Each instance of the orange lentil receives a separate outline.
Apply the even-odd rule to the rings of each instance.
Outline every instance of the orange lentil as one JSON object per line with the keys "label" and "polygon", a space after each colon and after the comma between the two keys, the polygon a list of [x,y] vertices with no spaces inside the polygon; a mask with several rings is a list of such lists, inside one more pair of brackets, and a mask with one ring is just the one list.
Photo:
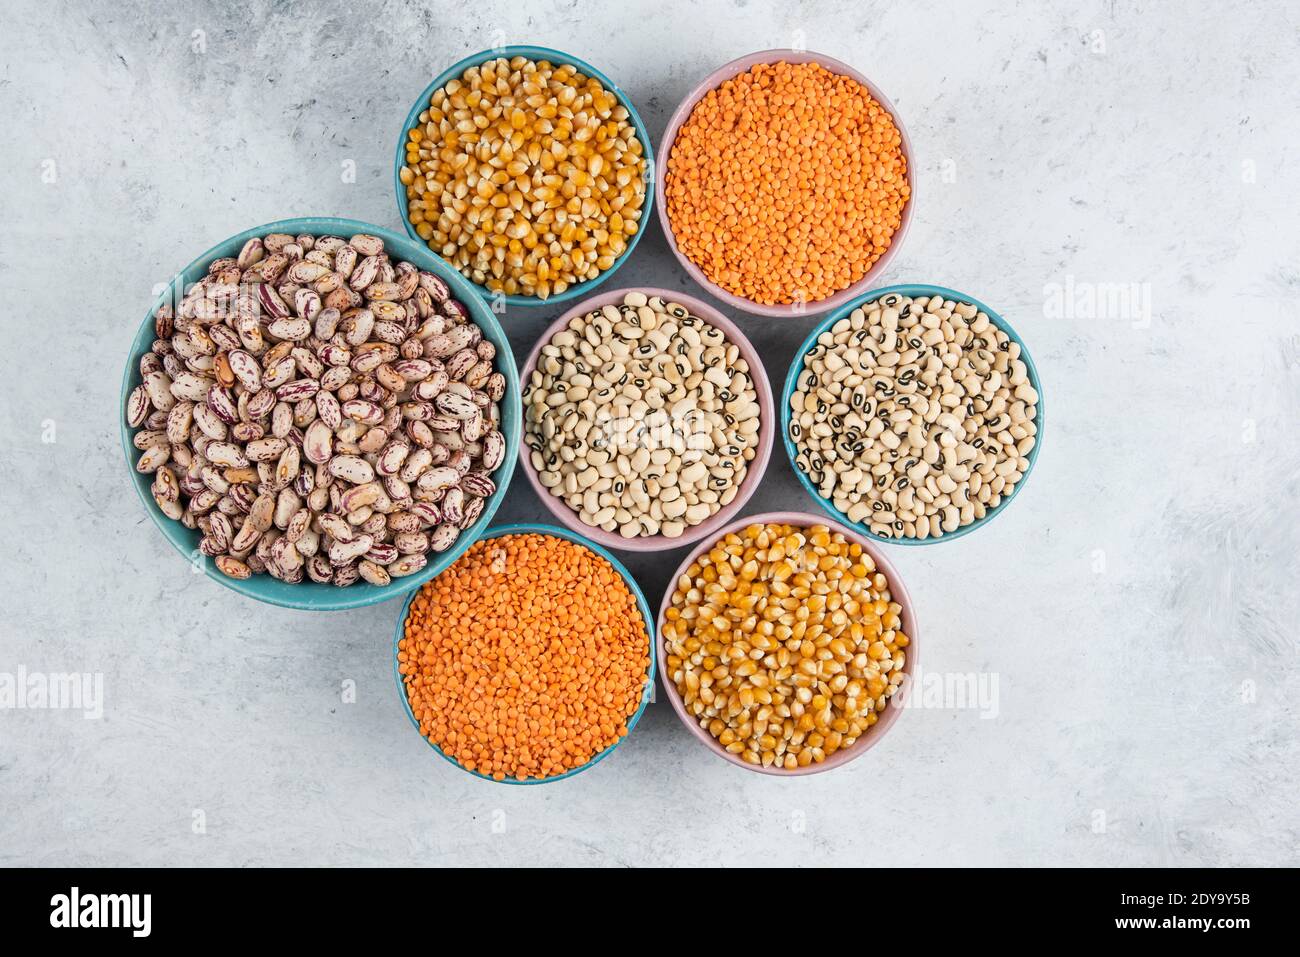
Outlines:
{"label": "orange lentil", "polygon": [[624,579],[608,561],[582,545],[542,534],[513,534],[478,542],[438,577],[425,584],[412,602],[398,649],[398,664],[413,714],[427,739],[464,767],[499,780],[548,778],[579,767],[627,734],[629,721],[640,705],[650,665],[650,641],[644,617]]}
{"label": "orange lentil", "polygon": [[792,63],[761,64],[728,80],[702,98],[678,132],[668,160],[665,188],[668,217],[678,248],[716,284],[738,296],[764,305],[820,301],[860,280],[889,247],[910,196],[902,137],[891,116],[860,82],[815,63]]}

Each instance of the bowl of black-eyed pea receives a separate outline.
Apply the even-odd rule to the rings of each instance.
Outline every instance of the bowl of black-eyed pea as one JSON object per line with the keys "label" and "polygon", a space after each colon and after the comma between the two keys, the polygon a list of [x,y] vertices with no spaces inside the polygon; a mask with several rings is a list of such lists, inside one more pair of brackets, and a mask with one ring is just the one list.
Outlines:
{"label": "bowl of black-eyed pea", "polygon": [[786,378],[781,405],[781,425],[786,451],[801,483],[826,513],[879,540],[901,544],[928,544],[960,537],[992,521],[1022,489],[1041,450],[1044,410],[1038,373],[1023,341],[999,314],[975,298],[937,285],[907,284],[870,291],[831,314],[815,328],[798,351]]}
{"label": "bowl of black-eyed pea", "polygon": [[737,514],[757,487],[770,456],[775,422],[772,394],[758,353],[735,324],[709,305],[693,297],[665,289],[641,288],[609,291],[580,302],[543,333],[523,366],[524,437],[519,450],[524,473],[545,505],[561,523],[603,545],[632,551],[672,549],[715,533]]}

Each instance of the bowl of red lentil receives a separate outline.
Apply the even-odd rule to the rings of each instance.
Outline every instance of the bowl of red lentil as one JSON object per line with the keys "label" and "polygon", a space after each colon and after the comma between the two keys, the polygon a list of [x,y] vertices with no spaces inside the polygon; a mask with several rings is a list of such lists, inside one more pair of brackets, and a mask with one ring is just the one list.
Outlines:
{"label": "bowl of red lentil", "polygon": [[579,774],[604,759],[625,740],[645,712],[654,684],[653,620],[648,603],[631,573],[609,552],[574,531],[542,524],[518,524],[492,528],[441,574],[410,595],[398,618],[394,641],[394,673],[407,717],[437,755],[479,778],[507,784],[549,783]]}
{"label": "bowl of red lentil", "polygon": [[917,622],[910,596],[895,568],[871,540],[839,522],[801,512],[773,512],[737,519],[697,546],[681,564],[666,591],[659,611],[657,656],[669,703],[690,732],[716,755],[747,770],[774,775],[806,775],[838,768],[872,749],[894,725],[906,704],[917,665]]}
{"label": "bowl of red lentil", "polygon": [[794,316],[833,310],[865,290],[887,269],[907,234],[915,203],[915,172],[910,138],[892,103],[870,80],[849,65],[817,52],[771,49],[741,57],[714,71],[687,95],[669,121],[659,151],[663,168],[655,178],[659,221],[673,253],[692,278],[718,299],[737,309],[769,317]]}

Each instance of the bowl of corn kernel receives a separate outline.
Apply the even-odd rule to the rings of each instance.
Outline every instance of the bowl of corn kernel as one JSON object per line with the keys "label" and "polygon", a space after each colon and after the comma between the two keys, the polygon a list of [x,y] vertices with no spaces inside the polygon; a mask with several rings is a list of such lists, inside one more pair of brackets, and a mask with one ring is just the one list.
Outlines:
{"label": "bowl of corn kernel", "polygon": [[653,202],[653,156],[649,135],[630,98],[600,70],[563,52],[537,46],[508,46],[467,56],[433,80],[408,112],[396,150],[394,178],[398,205],[408,234],[448,261],[488,297],[513,305],[542,305],[570,300],[590,293],[626,260],[639,241]]}
{"label": "bowl of corn kernel", "polygon": [[777,775],[800,775],[829,770],[855,759],[877,743],[893,725],[906,702],[917,661],[917,624],[911,600],[897,572],[871,541],[842,524],[804,513],[780,512],[740,518],[692,551],[678,570],[662,601],[658,625],[658,661],[672,708],[696,737],[723,759],[750,770]]}

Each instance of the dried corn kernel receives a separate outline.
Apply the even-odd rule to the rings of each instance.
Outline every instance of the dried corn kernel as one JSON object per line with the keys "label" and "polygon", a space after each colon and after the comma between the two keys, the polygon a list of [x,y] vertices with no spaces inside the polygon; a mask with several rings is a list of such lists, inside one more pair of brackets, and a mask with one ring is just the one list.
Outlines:
{"label": "dried corn kernel", "polygon": [[[663,625],[669,675],[688,711],[727,751],[752,764],[791,770],[824,761],[828,755],[851,746],[878,720],[878,714],[901,685],[909,637],[899,629],[901,606],[893,602],[885,576],[865,574],[875,563],[858,546],[825,526],[752,525],[723,537],[678,579]],[[791,584],[805,593],[800,597],[781,598],[776,586]]]}
{"label": "dried corn kernel", "polygon": [[430,105],[407,135],[406,164],[399,173],[408,203],[408,219],[428,245],[474,282],[494,292],[547,298],[600,275],[627,249],[627,238],[637,232],[646,194],[646,154],[627,109],[594,78],[579,72],[577,67],[516,57],[491,60],[469,69],[431,95]]}

